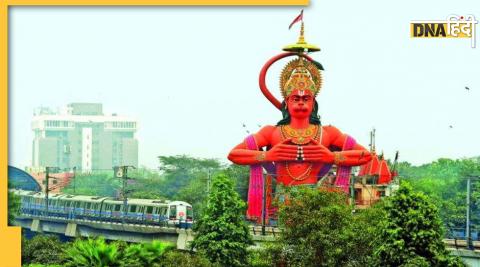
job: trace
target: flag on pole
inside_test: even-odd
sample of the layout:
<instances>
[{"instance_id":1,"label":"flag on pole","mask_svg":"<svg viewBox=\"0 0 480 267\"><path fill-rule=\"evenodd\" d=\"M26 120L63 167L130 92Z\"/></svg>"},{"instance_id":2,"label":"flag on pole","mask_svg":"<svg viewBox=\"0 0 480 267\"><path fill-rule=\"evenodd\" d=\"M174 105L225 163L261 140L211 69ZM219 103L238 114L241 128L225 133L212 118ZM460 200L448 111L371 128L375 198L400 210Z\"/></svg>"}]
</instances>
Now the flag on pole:
<instances>
[{"instance_id":1,"label":"flag on pole","mask_svg":"<svg viewBox=\"0 0 480 267\"><path fill-rule=\"evenodd\" d=\"M302 9L300 14L293 20L289 26L289 30L290 30L292 26L296 23L300 21L303 21L303 9Z\"/></svg>"}]
</instances>

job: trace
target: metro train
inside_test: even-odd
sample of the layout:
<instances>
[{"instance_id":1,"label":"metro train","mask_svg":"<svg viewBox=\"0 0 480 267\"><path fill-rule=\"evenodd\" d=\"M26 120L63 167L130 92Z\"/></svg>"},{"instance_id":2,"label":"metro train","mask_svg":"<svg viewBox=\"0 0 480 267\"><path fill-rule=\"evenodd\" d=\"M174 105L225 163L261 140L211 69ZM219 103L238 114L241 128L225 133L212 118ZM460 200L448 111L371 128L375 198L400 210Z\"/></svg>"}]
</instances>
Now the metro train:
<instances>
[{"instance_id":1,"label":"metro train","mask_svg":"<svg viewBox=\"0 0 480 267\"><path fill-rule=\"evenodd\" d=\"M176 201L145 199L128 199L126 203L126 210L124 201L110 197L94 196L87 196L53 193L48 196L48 210L45 204L46 200L45 194L41 192L28 191L22 190L11 190L14 194L18 195L21 199L20 213L25 215L38 216L46 216L74 220L72 219L111 222L166 226L170 226L184 228L191 228L193 223L193 211L192 207L189 203L181 201Z\"/></svg>"}]
</instances>

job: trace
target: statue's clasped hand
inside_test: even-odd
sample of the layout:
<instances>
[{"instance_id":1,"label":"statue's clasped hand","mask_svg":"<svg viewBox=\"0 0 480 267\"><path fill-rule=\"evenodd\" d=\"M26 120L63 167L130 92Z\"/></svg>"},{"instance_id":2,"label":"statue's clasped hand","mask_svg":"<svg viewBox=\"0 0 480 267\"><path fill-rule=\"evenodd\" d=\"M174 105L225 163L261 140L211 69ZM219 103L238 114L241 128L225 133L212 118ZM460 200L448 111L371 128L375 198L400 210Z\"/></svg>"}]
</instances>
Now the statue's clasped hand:
<instances>
[{"instance_id":1,"label":"statue's clasped hand","mask_svg":"<svg viewBox=\"0 0 480 267\"><path fill-rule=\"evenodd\" d=\"M303 161L314 162L329 163L333 163L334 161L334 153L332 152L326 147L322 145L317 141L313 139L309 142L309 145L303 146L302 147L303 157Z\"/></svg>"},{"instance_id":2,"label":"statue's clasped hand","mask_svg":"<svg viewBox=\"0 0 480 267\"><path fill-rule=\"evenodd\" d=\"M290 138L276 145L266 153L266 161L305 161L312 162L333 163L334 159L334 154L329 149L322 145L317 141L312 139L308 145L293 145Z\"/></svg>"},{"instance_id":3,"label":"statue's clasped hand","mask_svg":"<svg viewBox=\"0 0 480 267\"><path fill-rule=\"evenodd\" d=\"M289 139L286 139L280 143L274 146L269 150L267 151L266 156L266 160L269 161L297 161L300 155L298 146L296 145L292 145L291 138L287 138Z\"/></svg>"}]
</instances>

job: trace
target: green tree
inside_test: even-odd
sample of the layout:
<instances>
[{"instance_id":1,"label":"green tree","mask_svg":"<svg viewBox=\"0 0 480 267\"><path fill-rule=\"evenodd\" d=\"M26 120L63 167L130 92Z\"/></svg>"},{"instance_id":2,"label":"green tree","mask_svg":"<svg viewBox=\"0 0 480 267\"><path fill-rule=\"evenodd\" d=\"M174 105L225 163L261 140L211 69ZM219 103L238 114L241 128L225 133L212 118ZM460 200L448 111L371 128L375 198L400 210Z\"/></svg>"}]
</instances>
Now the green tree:
<instances>
[{"instance_id":1,"label":"green tree","mask_svg":"<svg viewBox=\"0 0 480 267\"><path fill-rule=\"evenodd\" d=\"M466 176L475 176L480 174L480 165L478 159L462 159L458 160L444 159L440 159L431 163L420 166L412 166L407 163L400 163L398 168L401 178L410 182L413 188L417 191L425 193L439 209L439 215L445 226L449 229L464 228L465 222L466 207L465 203L466 193ZM480 181L472 182L472 214L471 219L473 228L480 228Z\"/></svg>"},{"instance_id":2,"label":"green tree","mask_svg":"<svg viewBox=\"0 0 480 267\"><path fill-rule=\"evenodd\" d=\"M122 262L122 256L118 249L117 245L115 243L107 244L103 238L98 238L92 239L90 238L85 240L83 239L78 239L69 247L65 251L67 259L66 266L88 266L97 267L116 266L120 266Z\"/></svg>"},{"instance_id":3,"label":"green tree","mask_svg":"<svg viewBox=\"0 0 480 267\"><path fill-rule=\"evenodd\" d=\"M176 193L174 198L180 200L190 203L193 207L194 218L198 218L205 206L208 193L207 187L208 187L206 174L202 173L198 173L194 176L198 177L192 179L187 185L182 188Z\"/></svg>"},{"instance_id":4,"label":"green tree","mask_svg":"<svg viewBox=\"0 0 480 267\"><path fill-rule=\"evenodd\" d=\"M207 205L201 218L197 221L196 228L196 237L192 243L192 247L202 254L212 262L221 264L223 266L245 266L247 263L247 248L252 242L248 228L242 217L245 210L245 204L234 189L234 183L229 177L222 173L213 176L211 189L207 201Z\"/></svg>"},{"instance_id":5,"label":"green tree","mask_svg":"<svg viewBox=\"0 0 480 267\"><path fill-rule=\"evenodd\" d=\"M54 235L35 235L33 238L29 240L22 236L22 249L21 254L22 260L22 264L26 265L31 264L44 264L48 265L55 264L63 264L66 260L64 252L66 245L60 241L58 237Z\"/></svg>"},{"instance_id":6,"label":"green tree","mask_svg":"<svg viewBox=\"0 0 480 267\"><path fill-rule=\"evenodd\" d=\"M274 266L275 258L276 256L281 255L281 246L272 242L265 242L260 246L250 247L248 255L248 266L253 267L267 267Z\"/></svg>"},{"instance_id":7,"label":"green tree","mask_svg":"<svg viewBox=\"0 0 480 267\"><path fill-rule=\"evenodd\" d=\"M191 266L200 267L207 267L218 266L218 264L214 265L209 262L206 258L199 254L184 252L186 251L172 250L165 253L162 260L158 265L158 267L193 267Z\"/></svg>"},{"instance_id":8,"label":"green tree","mask_svg":"<svg viewBox=\"0 0 480 267\"><path fill-rule=\"evenodd\" d=\"M8 194L8 225L13 225L13 223L17 214L18 214L21 203L20 201L20 197L9 191ZM11 184L9 183L8 182L8 187L11 188Z\"/></svg>"},{"instance_id":9,"label":"green tree","mask_svg":"<svg viewBox=\"0 0 480 267\"><path fill-rule=\"evenodd\" d=\"M131 179L127 186L127 188L130 192L128 196L132 198L153 199L159 199L163 200L168 199L163 191L165 180L163 176L157 171L149 170L143 167L138 169L132 169L128 171L128 177Z\"/></svg>"},{"instance_id":10,"label":"green tree","mask_svg":"<svg viewBox=\"0 0 480 267\"><path fill-rule=\"evenodd\" d=\"M241 165L232 164L227 167L224 171L225 172L227 176L231 177L235 182L235 188L236 190L244 201L247 201L248 197L248 191L250 172L250 167Z\"/></svg>"},{"instance_id":11,"label":"green tree","mask_svg":"<svg viewBox=\"0 0 480 267\"><path fill-rule=\"evenodd\" d=\"M162 191L167 198L172 198L177 194L179 190L187 186L194 179L202 178L206 182L208 176L208 172L214 173L221 169L222 167L218 160L212 159L200 159L191 157L184 155L179 156L159 156L160 165L159 169L163 172L163 177L164 181L162 185ZM205 190L206 186L200 189Z\"/></svg>"},{"instance_id":12,"label":"green tree","mask_svg":"<svg viewBox=\"0 0 480 267\"><path fill-rule=\"evenodd\" d=\"M376 248L375 253L376 264L379 266L411 266L418 264L425 266L425 262L432 266L463 266L461 262L454 257L449 255L442 241L443 235L441 222L436 208L423 193L415 192L409 184L404 183L394 196L389 198L385 204L385 208L386 216L381 225L380 237L382 241L381 245Z\"/></svg>"},{"instance_id":13,"label":"green tree","mask_svg":"<svg viewBox=\"0 0 480 267\"><path fill-rule=\"evenodd\" d=\"M276 255L273 262L277 265L298 266L368 266L370 258L376 238L376 230L375 225L381 216L380 212L372 218L367 217L375 214L374 211L362 213L354 217L352 210L348 204L346 194L322 190L306 188L295 189L288 194L289 204L280 206L279 218L284 230L278 243L279 248L273 251Z\"/></svg>"},{"instance_id":14,"label":"green tree","mask_svg":"<svg viewBox=\"0 0 480 267\"><path fill-rule=\"evenodd\" d=\"M154 241L150 243L139 244L135 244L131 245L125 249L123 260L121 266L130 267L135 267L152 266L161 262L163 258L163 254L167 251L171 250L175 247L168 243L163 243L159 241Z\"/></svg>"},{"instance_id":15,"label":"green tree","mask_svg":"<svg viewBox=\"0 0 480 267\"><path fill-rule=\"evenodd\" d=\"M111 171L98 171L91 173L80 174L78 173L76 174L75 181L71 181L68 186L63 189L62 192L70 194L82 195L97 196L116 196L118 191L121 186L121 180L117 178L113 177L113 170Z\"/></svg>"},{"instance_id":16,"label":"green tree","mask_svg":"<svg viewBox=\"0 0 480 267\"><path fill-rule=\"evenodd\" d=\"M223 169L213 168L200 170L191 173L191 178L188 184L178 190L173 199L183 200L193 205L194 211L194 217L197 218L205 206L208 193L209 184L208 180L216 174L222 172L234 180L234 185L235 189L239 194L242 200L246 201L247 199L249 175L249 168L245 166L231 165Z\"/></svg>"},{"instance_id":17,"label":"green tree","mask_svg":"<svg viewBox=\"0 0 480 267\"><path fill-rule=\"evenodd\" d=\"M62 265L56 264L46 264L48 265L34 263L33 264L25 265L22 266L27 267L63 267Z\"/></svg>"},{"instance_id":18,"label":"green tree","mask_svg":"<svg viewBox=\"0 0 480 267\"><path fill-rule=\"evenodd\" d=\"M384 201L380 201L370 208L364 209L356 210L352 217L353 226L352 224L353 237L350 242L354 245L347 247L351 247L351 255L348 266L371 266L374 261L373 255L375 248L381 245L382 241L380 237L380 230L382 222L385 220L386 215L384 207Z\"/></svg>"}]
</instances>

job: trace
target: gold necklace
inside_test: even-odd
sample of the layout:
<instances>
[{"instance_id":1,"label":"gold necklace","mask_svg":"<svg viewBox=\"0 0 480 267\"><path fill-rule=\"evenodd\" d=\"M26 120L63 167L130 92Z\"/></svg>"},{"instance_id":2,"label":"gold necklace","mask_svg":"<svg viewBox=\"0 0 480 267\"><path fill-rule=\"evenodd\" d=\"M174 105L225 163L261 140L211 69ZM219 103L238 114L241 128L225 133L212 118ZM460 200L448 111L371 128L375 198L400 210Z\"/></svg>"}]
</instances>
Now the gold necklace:
<instances>
[{"instance_id":1,"label":"gold necklace","mask_svg":"<svg viewBox=\"0 0 480 267\"><path fill-rule=\"evenodd\" d=\"M312 139L316 139L318 136L320 132L319 130L319 126L315 125L310 125L305 129L295 129L293 128L289 125L282 125L281 127L281 131L282 137L284 140L288 138L291 138L293 143L299 145L303 145L308 143Z\"/></svg>"},{"instance_id":2,"label":"gold necklace","mask_svg":"<svg viewBox=\"0 0 480 267\"><path fill-rule=\"evenodd\" d=\"M309 143L311 139L316 140L319 138L321 139L321 126L315 125L310 125L305 129L295 129L287 125L282 125L280 129L283 140L285 140L288 138L292 138L292 143L299 145L303 145ZM306 179L310 176L313 166L311 162L306 171L299 176L295 176L291 173L288 162L285 163L287 173L289 177L296 181L302 181Z\"/></svg>"},{"instance_id":3,"label":"gold necklace","mask_svg":"<svg viewBox=\"0 0 480 267\"><path fill-rule=\"evenodd\" d=\"M310 162L309 166L305 172L300 175L296 177L292 175L290 170L289 167L288 163L286 163L286 167L287 173L293 180L298 181L302 181L308 178L312 170L313 164L311 163Z\"/></svg>"}]
</instances>

